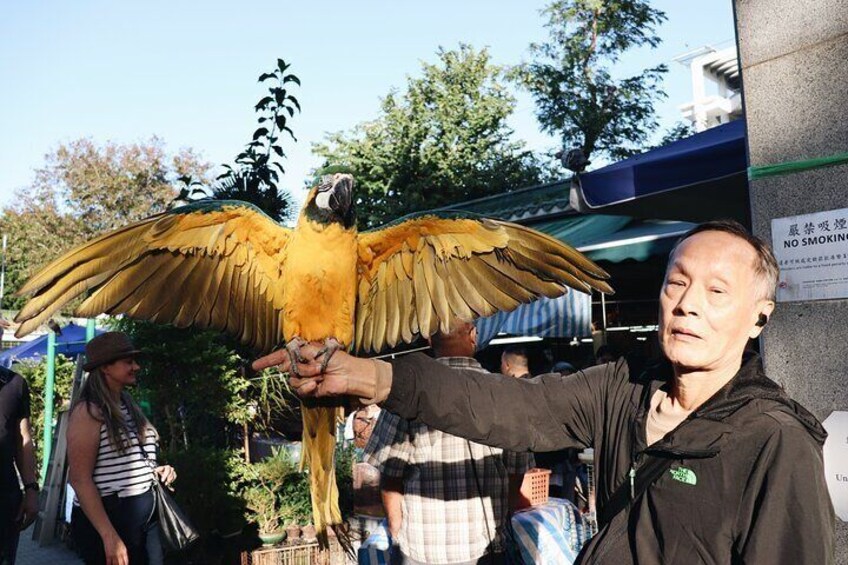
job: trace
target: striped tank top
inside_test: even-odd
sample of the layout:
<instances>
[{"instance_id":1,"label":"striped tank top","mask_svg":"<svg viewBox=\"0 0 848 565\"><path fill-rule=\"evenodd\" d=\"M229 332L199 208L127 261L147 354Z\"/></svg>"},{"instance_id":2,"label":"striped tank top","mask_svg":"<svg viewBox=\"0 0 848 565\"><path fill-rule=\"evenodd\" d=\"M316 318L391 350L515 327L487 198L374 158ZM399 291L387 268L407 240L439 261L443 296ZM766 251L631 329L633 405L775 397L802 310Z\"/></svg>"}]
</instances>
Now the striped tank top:
<instances>
[{"instance_id":1,"label":"striped tank top","mask_svg":"<svg viewBox=\"0 0 848 565\"><path fill-rule=\"evenodd\" d=\"M151 486L154 476L152 465L156 466L157 447L156 442L156 434L152 426L148 426L143 448L148 455L149 460L145 459L141 453L136 435L130 431L131 440L130 444L122 454L111 443L105 424L101 424L98 454L93 472L93 480L101 497L117 493L119 497L133 496L146 492ZM126 407L121 403L121 409L124 419L131 431L134 424Z\"/></svg>"}]
</instances>

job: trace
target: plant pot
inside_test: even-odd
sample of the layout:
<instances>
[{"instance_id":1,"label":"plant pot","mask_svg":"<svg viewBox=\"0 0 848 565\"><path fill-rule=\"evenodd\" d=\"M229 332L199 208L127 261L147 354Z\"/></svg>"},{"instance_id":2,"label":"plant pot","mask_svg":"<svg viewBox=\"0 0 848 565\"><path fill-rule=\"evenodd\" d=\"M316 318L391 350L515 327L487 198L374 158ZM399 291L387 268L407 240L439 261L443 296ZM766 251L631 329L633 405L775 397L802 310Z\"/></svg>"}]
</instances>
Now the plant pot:
<instances>
[{"instance_id":1,"label":"plant pot","mask_svg":"<svg viewBox=\"0 0 848 565\"><path fill-rule=\"evenodd\" d=\"M291 542L296 541L300 538L301 534L301 530L300 525L292 524L285 527L285 531L287 535L287 539Z\"/></svg>"},{"instance_id":2,"label":"plant pot","mask_svg":"<svg viewBox=\"0 0 848 565\"><path fill-rule=\"evenodd\" d=\"M302 537L304 542L311 543L317 541L317 531L314 525L308 524L302 528Z\"/></svg>"},{"instance_id":3,"label":"plant pot","mask_svg":"<svg viewBox=\"0 0 848 565\"><path fill-rule=\"evenodd\" d=\"M274 532L260 532L258 535L262 543L265 547L277 545L286 539L286 530Z\"/></svg>"}]
</instances>

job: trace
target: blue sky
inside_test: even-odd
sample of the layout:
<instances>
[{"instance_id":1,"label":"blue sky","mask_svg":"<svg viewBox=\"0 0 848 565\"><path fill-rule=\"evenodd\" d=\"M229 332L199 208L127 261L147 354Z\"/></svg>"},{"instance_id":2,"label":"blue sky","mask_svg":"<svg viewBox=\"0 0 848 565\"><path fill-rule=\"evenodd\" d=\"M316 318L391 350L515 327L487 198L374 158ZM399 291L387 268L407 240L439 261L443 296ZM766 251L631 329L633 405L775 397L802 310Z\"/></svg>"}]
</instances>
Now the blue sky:
<instances>
[{"instance_id":1,"label":"blue sky","mask_svg":"<svg viewBox=\"0 0 848 565\"><path fill-rule=\"evenodd\" d=\"M326 132L345 130L378 114L380 100L392 87L403 88L408 75L418 74L421 61L433 61L438 47L454 48L461 42L490 49L495 64L515 64L528 57L528 44L546 37L539 11L547 2L537 0L381 1L244 2L151 0L128 2L78 0L67 2L6 2L0 10L0 206L12 203L15 189L28 186L46 154L60 143L83 137L126 144L159 136L171 151L190 146L212 163L229 162L242 149L256 125L253 106L263 92L256 79L281 57L294 64L291 70L303 80L297 95L304 111L290 123L300 142L288 146L287 174L282 184L302 198L300 187L317 160L311 156L311 143L322 140ZM670 98L658 108L662 124L668 127L681 119L677 106L691 99L688 70L671 60L676 56L706 44L722 47L732 44L734 33L731 0L675 1L654 1L669 17L659 32L664 41L658 49L633 52L622 61L622 73L666 61L670 67L665 86ZM539 132L531 98L520 93L512 123L518 137L539 151L553 147L557 143Z\"/></svg>"}]
</instances>

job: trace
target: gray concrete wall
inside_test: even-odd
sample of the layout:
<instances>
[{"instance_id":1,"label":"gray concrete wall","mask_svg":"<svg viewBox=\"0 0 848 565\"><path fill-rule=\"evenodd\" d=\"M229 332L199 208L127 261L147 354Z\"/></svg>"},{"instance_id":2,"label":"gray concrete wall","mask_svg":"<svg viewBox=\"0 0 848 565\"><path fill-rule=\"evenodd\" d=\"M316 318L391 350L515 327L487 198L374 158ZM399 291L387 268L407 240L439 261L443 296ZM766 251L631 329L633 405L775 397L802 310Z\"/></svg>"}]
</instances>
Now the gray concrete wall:
<instances>
[{"instance_id":1,"label":"gray concrete wall","mask_svg":"<svg viewBox=\"0 0 848 565\"><path fill-rule=\"evenodd\" d=\"M848 0L734 0L747 123L749 160L752 166L776 164L787 161L827 156L848 151ZM767 373L822 421L834 410L848 411L848 300L779 303L763 337L763 349ZM756 234L771 242L771 219L848 207L848 165L752 181L750 189L753 228ZM837 521L837 563L848 563L848 523Z\"/></svg>"}]
</instances>

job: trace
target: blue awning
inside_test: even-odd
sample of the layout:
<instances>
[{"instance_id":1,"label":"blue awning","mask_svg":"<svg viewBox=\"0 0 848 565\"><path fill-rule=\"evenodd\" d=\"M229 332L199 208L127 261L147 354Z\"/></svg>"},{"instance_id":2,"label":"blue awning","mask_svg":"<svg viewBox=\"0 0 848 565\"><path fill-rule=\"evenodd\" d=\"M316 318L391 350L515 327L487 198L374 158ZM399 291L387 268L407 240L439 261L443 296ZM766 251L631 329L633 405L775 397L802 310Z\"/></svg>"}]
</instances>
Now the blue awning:
<instances>
[{"instance_id":1,"label":"blue awning","mask_svg":"<svg viewBox=\"0 0 848 565\"><path fill-rule=\"evenodd\" d=\"M581 292L570 290L567 294L555 299L542 298L529 304L523 305L509 313L500 312L488 318L479 319L475 322L478 332L478 347L481 349L500 333L521 336L554 337L578 337L591 335L591 295Z\"/></svg>"},{"instance_id":2,"label":"blue awning","mask_svg":"<svg viewBox=\"0 0 848 565\"><path fill-rule=\"evenodd\" d=\"M700 222L710 219L728 217L747 222L749 214L745 120L737 120L716 127L597 170L579 175L572 199L572 205L581 212L627 215L640 218L669 219Z\"/></svg>"},{"instance_id":3,"label":"blue awning","mask_svg":"<svg viewBox=\"0 0 848 565\"><path fill-rule=\"evenodd\" d=\"M592 208L624 202L649 195L718 179L746 171L747 165L745 145L745 120L737 120L707 130L689 137L580 176L581 185L586 203Z\"/></svg>"},{"instance_id":4,"label":"blue awning","mask_svg":"<svg viewBox=\"0 0 848 565\"><path fill-rule=\"evenodd\" d=\"M48 338L46 334L37 338L5 351L0 354L0 365L9 368L15 362L21 360L31 360L36 362L46 355ZM56 353L72 359L79 354L84 354L87 328L71 323L61 328L62 332L56 338ZM104 332L96 330L96 336Z\"/></svg>"}]
</instances>

